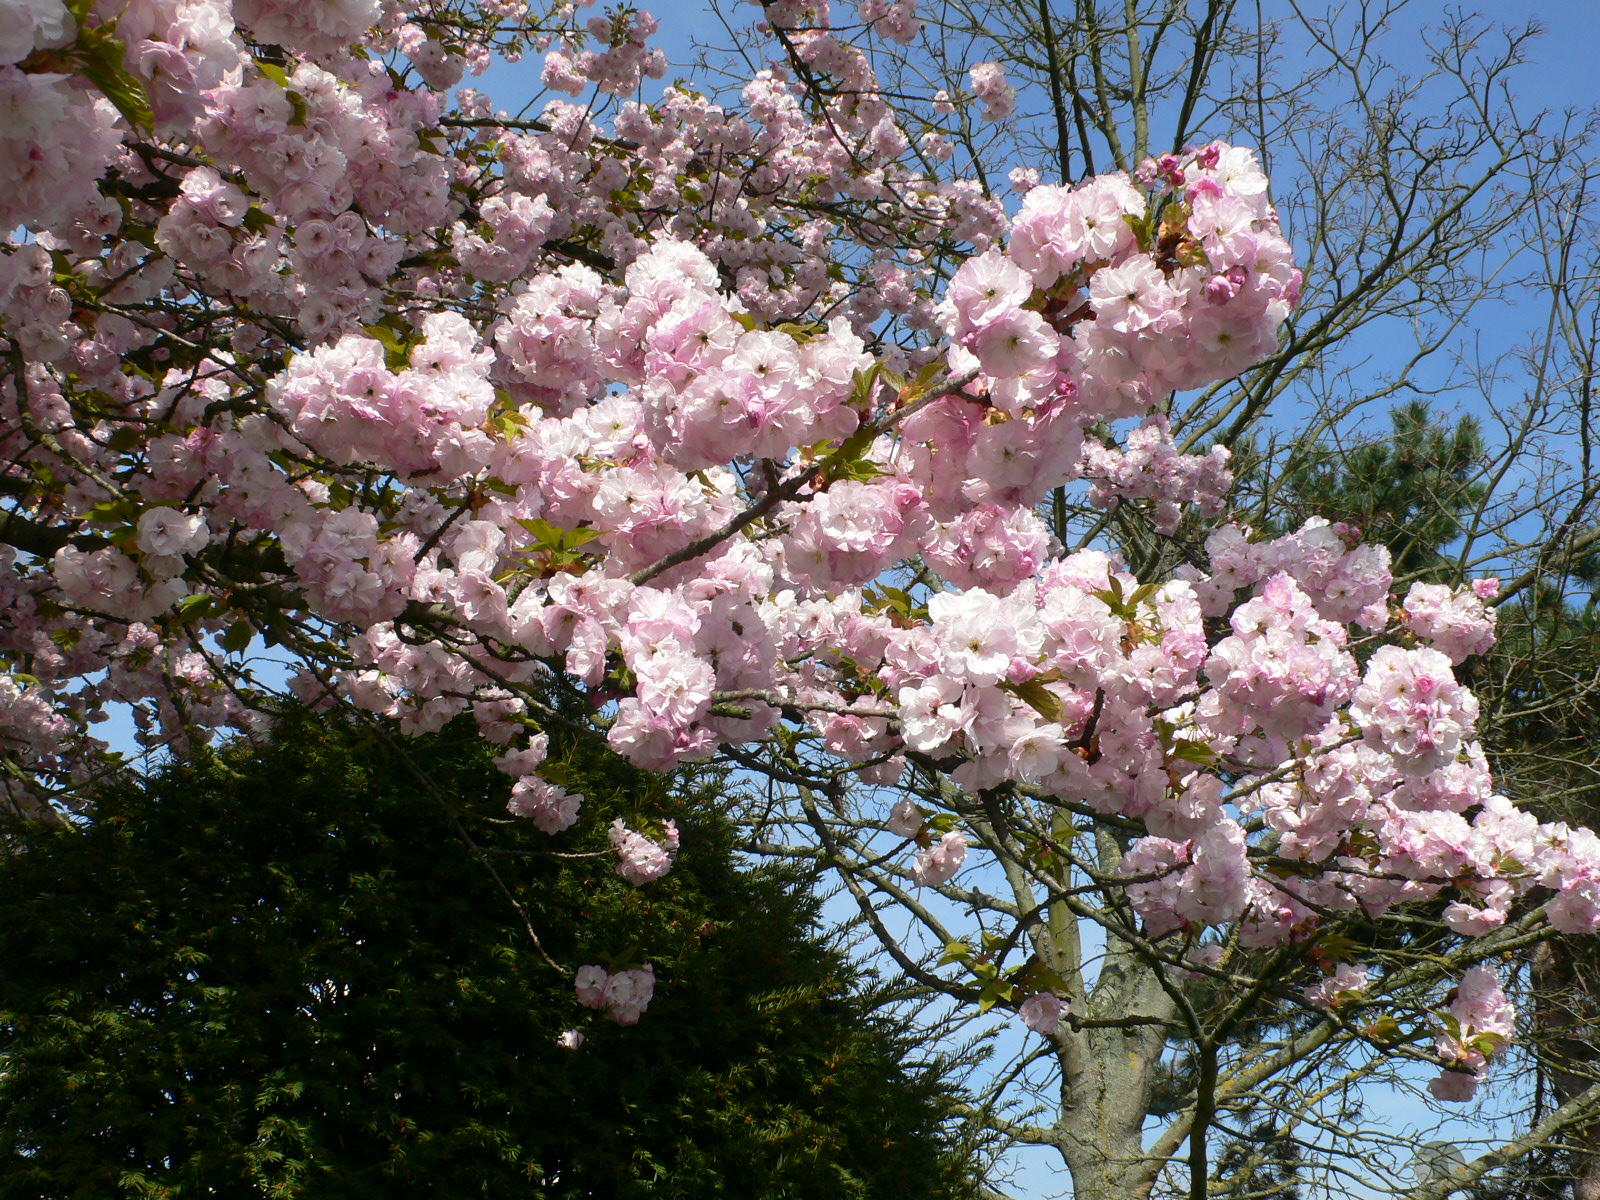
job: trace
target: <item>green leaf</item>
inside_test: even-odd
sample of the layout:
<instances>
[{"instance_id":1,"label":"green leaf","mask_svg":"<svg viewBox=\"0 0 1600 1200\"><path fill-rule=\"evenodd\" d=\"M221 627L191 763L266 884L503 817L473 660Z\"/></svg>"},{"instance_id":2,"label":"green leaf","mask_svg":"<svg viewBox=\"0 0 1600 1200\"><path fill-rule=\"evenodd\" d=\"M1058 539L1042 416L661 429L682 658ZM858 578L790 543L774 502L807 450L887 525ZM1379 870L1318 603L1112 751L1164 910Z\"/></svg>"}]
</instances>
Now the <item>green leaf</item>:
<instances>
[{"instance_id":1,"label":"green leaf","mask_svg":"<svg viewBox=\"0 0 1600 1200\"><path fill-rule=\"evenodd\" d=\"M291 108L290 126L300 127L305 125L309 110L304 97L294 89L291 79L282 65L257 59L256 65L260 74L283 89Z\"/></svg>"},{"instance_id":2,"label":"green leaf","mask_svg":"<svg viewBox=\"0 0 1600 1200\"><path fill-rule=\"evenodd\" d=\"M385 353L385 364L388 370L398 372L409 367L410 337L404 337L394 329L384 324L362 325L363 331L383 345Z\"/></svg>"},{"instance_id":3,"label":"green leaf","mask_svg":"<svg viewBox=\"0 0 1600 1200\"><path fill-rule=\"evenodd\" d=\"M812 322L800 323L785 320L774 327L776 331L786 334L798 343L803 345L824 332L824 327Z\"/></svg>"},{"instance_id":4,"label":"green leaf","mask_svg":"<svg viewBox=\"0 0 1600 1200\"><path fill-rule=\"evenodd\" d=\"M901 390L902 398L908 401L919 399L929 391L944 374L945 364L940 360L936 359L924 365L914 377Z\"/></svg>"},{"instance_id":5,"label":"green leaf","mask_svg":"<svg viewBox=\"0 0 1600 1200\"><path fill-rule=\"evenodd\" d=\"M1149 251L1154 241L1154 212L1143 217L1132 214L1124 214L1124 220L1137 237L1141 250Z\"/></svg>"},{"instance_id":6,"label":"green leaf","mask_svg":"<svg viewBox=\"0 0 1600 1200\"><path fill-rule=\"evenodd\" d=\"M498 410L492 417L492 424L502 438L509 440L519 435L529 427L530 421L515 407ZM513 494L516 489L509 489Z\"/></svg>"},{"instance_id":7,"label":"green leaf","mask_svg":"<svg viewBox=\"0 0 1600 1200\"><path fill-rule=\"evenodd\" d=\"M1009 1003L1015 998L1016 988L1011 984L998 981L987 985L982 989L978 1003L978 1012L982 1014L993 1008L997 1003L1004 1002Z\"/></svg>"},{"instance_id":8,"label":"green leaf","mask_svg":"<svg viewBox=\"0 0 1600 1200\"><path fill-rule=\"evenodd\" d=\"M851 434L842 441L836 453L843 462L858 458L868 450L877 436L869 424L864 424L855 432Z\"/></svg>"},{"instance_id":9,"label":"green leaf","mask_svg":"<svg viewBox=\"0 0 1600 1200\"><path fill-rule=\"evenodd\" d=\"M143 430L130 426L125 425L117 427L111 434L106 443L109 449L119 453L124 453L133 449L144 441L146 435Z\"/></svg>"},{"instance_id":10,"label":"green leaf","mask_svg":"<svg viewBox=\"0 0 1600 1200\"><path fill-rule=\"evenodd\" d=\"M879 477L886 473L875 463L865 458L859 458L843 464L830 473L830 478L837 480L841 479L866 482Z\"/></svg>"},{"instance_id":11,"label":"green leaf","mask_svg":"<svg viewBox=\"0 0 1600 1200\"><path fill-rule=\"evenodd\" d=\"M248 648L254 634L252 626L246 621L241 619L233 623L219 638L219 642L223 649L230 653L241 653Z\"/></svg>"},{"instance_id":12,"label":"green leaf","mask_svg":"<svg viewBox=\"0 0 1600 1200\"><path fill-rule=\"evenodd\" d=\"M946 943L943 953L937 962L935 966L943 966L959 962L965 963L974 953L972 946L965 941L957 940Z\"/></svg>"},{"instance_id":13,"label":"green leaf","mask_svg":"<svg viewBox=\"0 0 1600 1200\"><path fill-rule=\"evenodd\" d=\"M286 90L290 89L292 85L288 75L282 65L257 59L256 64L259 73L265 78L277 84Z\"/></svg>"},{"instance_id":14,"label":"green leaf","mask_svg":"<svg viewBox=\"0 0 1600 1200\"><path fill-rule=\"evenodd\" d=\"M1060 698L1036 679L1010 685L1009 690L1020 698L1037 712L1047 721L1059 723L1064 715L1064 705Z\"/></svg>"},{"instance_id":15,"label":"green leaf","mask_svg":"<svg viewBox=\"0 0 1600 1200\"><path fill-rule=\"evenodd\" d=\"M518 518L518 522L535 538L534 544L524 548L524 553L536 556L545 569L559 572L577 567L592 560L579 549L602 535L592 528L565 529L542 518Z\"/></svg>"},{"instance_id":16,"label":"green leaf","mask_svg":"<svg viewBox=\"0 0 1600 1200\"><path fill-rule=\"evenodd\" d=\"M1153 583L1147 583L1136 589L1128 601L1129 606L1136 608L1150 599L1160 590L1160 585Z\"/></svg>"},{"instance_id":17,"label":"green leaf","mask_svg":"<svg viewBox=\"0 0 1600 1200\"><path fill-rule=\"evenodd\" d=\"M1496 1033L1487 1032L1476 1035L1468 1044L1486 1057L1492 1057L1506 1045L1506 1039Z\"/></svg>"},{"instance_id":18,"label":"green leaf","mask_svg":"<svg viewBox=\"0 0 1600 1200\"><path fill-rule=\"evenodd\" d=\"M276 221L257 204L252 204L247 210L242 220L242 224L247 231L257 234L261 234L276 227Z\"/></svg>"},{"instance_id":19,"label":"green leaf","mask_svg":"<svg viewBox=\"0 0 1600 1200\"><path fill-rule=\"evenodd\" d=\"M128 499L117 499L99 503L91 507L86 515L90 522L98 524L125 524L134 522L139 514L139 507L136 502Z\"/></svg>"},{"instance_id":20,"label":"green leaf","mask_svg":"<svg viewBox=\"0 0 1600 1200\"><path fill-rule=\"evenodd\" d=\"M863 593L864 605L873 612L893 611L909 619L918 611L918 607L907 590L885 585L877 589L866 589Z\"/></svg>"},{"instance_id":21,"label":"green leaf","mask_svg":"<svg viewBox=\"0 0 1600 1200\"><path fill-rule=\"evenodd\" d=\"M1042 962L1035 959L1027 963L1013 978L1013 982L1019 987L1025 987L1029 992L1048 991L1054 992L1058 997L1066 997L1070 991L1066 980L1061 974L1046 967Z\"/></svg>"},{"instance_id":22,"label":"green leaf","mask_svg":"<svg viewBox=\"0 0 1600 1200\"><path fill-rule=\"evenodd\" d=\"M557 526L543 518L519 518L518 522L535 537L538 548L556 550L570 550L601 537L599 531L589 527L567 528Z\"/></svg>"},{"instance_id":23,"label":"green leaf","mask_svg":"<svg viewBox=\"0 0 1600 1200\"><path fill-rule=\"evenodd\" d=\"M1264 869L1276 878L1282 879L1315 877L1319 870L1314 864L1297 862L1277 862L1268 866Z\"/></svg>"},{"instance_id":24,"label":"green leaf","mask_svg":"<svg viewBox=\"0 0 1600 1200\"><path fill-rule=\"evenodd\" d=\"M1351 833L1347 839L1346 851L1353 856L1364 857L1380 852L1381 846L1377 836L1373 831L1365 829L1357 829Z\"/></svg>"},{"instance_id":25,"label":"green leaf","mask_svg":"<svg viewBox=\"0 0 1600 1200\"><path fill-rule=\"evenodd\" d=\"M875 361L869 368L856 373L852 392L851 405L864 411L870 408L882 369L881 363Z\"/></svg>"},{"instance_id":26,"label":"green leaf","mask_svg":"<svg viewBox=\"0 0 1600 1200\"><path fill-rule=\"evenodd\" d=\"M201 619L211 616L219 615L220 609L215 597L206 593L195 593L182 598L175 604L175 611L182 619Z\"/></svg>"},{"instance_id":27,"label":"green leaf","mask_svg":"<svg viewBox=\"0 0 1600 1200\"><path fill-rule=\"evenodd\" d=\"M127 50L127 44L111 35L112 25L104 25L82 28L73 49L83 75L108 98L122 116L137 130L150 131L153 127L153 114L142 82L123 66Z\"/></svg>"},{"instance_id":28,"label":"green leaf","mask_svg":"<svg viewBox=\"0 0 1600 1200\"><path fill-rule=\"evenodd\" d=\"M1133 620L1137 614L1136 605L1130 602L1123 592L1121 582L1116 576L1111 576L1109 588L1096 590L1090 593L1105 603L1115 617L1125 620Z\"/></svg>"},{"instance_id":29,"label":"green leaf","mask_svg":"<svg viewBox=\"0 0 1600 1200\"><path fill-rule=\"evenodd\" d=\"M1202 766L1209 766L1217 760L1217 751L1207 743L1191 738L1177 738L1172 742L1171 757L1181 761L1189 762Z\"/></svg>"},{"instance_id":30,"label":"green leaf","mask_svg":"<svg viewBox=\"0 0 1600 1200\"><path fill-rule=\"evenodd\" d=\"M838 448L828 455L821 465L828 480L849 479L868 480L883 473L880 467L865 458L874 441L876 436L870 424L863 424L856 432L843 439Z\"/></svg>"},{"instance_id":31,"label":"green leaf","mask_svg":"<svg viewBox=\"0 0 1600 1200\"><path fill-rule=\"evenodd\" d=\"M917 607L908 591L890 586L883 586L881 592L889 606L909 618Z\"/></svg>"},{"instance_id":32,"label":"green leaf","mask_svg":"<svg viewBox=\"0 0 1600 1200\"><path fill-rule=\"evenodd\" d=\"M1495 868L1497 873L1503 876L1514 877L1529 874L1529 868L1513 855L1501 855L1495 861Z\"/></svg>"},{"instance_id":33,"label":"green leaf","mask_svg":"<svg viewBox=\"0 0 1600 1200\"><path fill-rule=\"evenodd\" d=\"M1381 1045L1393 1045L1403 1040L1402 1030L1397 1019L1392 1016L1385 1016L1368 1024L1364 1031L1367 1037Z\"/></svg>"},{"instance_id":34,"label":"green leaf","mask_svg":"<svg viewBox=\"0 0 1600 1200\"><path fill-rule=\"evenodd\" d=\"M1330 961L1354 961L1362 948L1358 942L1343 934L1331 933L1316 937L1314 945L1325 954Z\"/></svg>"}]
</instances>

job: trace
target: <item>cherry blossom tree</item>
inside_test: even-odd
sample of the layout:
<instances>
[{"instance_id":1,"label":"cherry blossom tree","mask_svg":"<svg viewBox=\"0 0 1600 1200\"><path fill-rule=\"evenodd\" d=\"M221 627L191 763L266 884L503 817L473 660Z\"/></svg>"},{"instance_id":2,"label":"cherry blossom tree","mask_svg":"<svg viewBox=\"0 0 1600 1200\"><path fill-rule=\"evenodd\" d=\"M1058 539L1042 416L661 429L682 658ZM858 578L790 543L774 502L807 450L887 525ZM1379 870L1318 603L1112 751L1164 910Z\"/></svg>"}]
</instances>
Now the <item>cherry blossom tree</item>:
<instances>
[{"instance_id":1,"label":"cherry blossom tree","mask_svg":"<svg viewBox=\"0 0 1600 1200\"><path fill-rule=\"evenodd\" d=\"M510 807L553 840L610 798L581 795L547 754L549 729L595 739L647 770L715 756L744 769L768 802L736 801L756 851L807 856L835 869L886 953L908 977L986 1020L1012 1012L1030 1040L973 1116L1003 1138L1058 1149L1081 1200L1230 1189L1209 1149L1252 1105L1276 1112L1275 1134L1324 1151L1340 1086L1418 1064L1439 1101L1466 1101L1512 1042L1516 1020L1497 967L1548 934L1600 928L1600 840L1587 830L1535 819L1497 791L1477 728L1481 700L1456 672L1492 644L1498 583L1469 545L1528 510L1479 508L1453 582L1396 580L1388 550L1321 518L1267 538L1230 507L1230 448L1341 337L1449 273L1442 233L1496 218L1426 169L1412 195L1439 205L1361 271L1363 308L1298 264L1257 151L1207 136L1187 102L1171 149L1151 145L1147 38L1176 25L1128 20L1123 83L1091 4L1060 38L1042 7L1045 78L1028 81L1023 32L954 39L960 8L770 2L752 33L763 63L726 88L670 84L650 14L403 0L28 0L0 16L0 223L14 231L0 257L4 742L9 803L39 814L69 809L116 760L92 730L113 706L131 706L146 744L181 746L271 719L261 646L290 660L296 697L381 714L420 734L470 711L514 782ZM627 1024L649 1020L650 974L551 960L584 1004ZM671 871L678 829L631 810L612 819L618 874L641 888ZM547 94L533 115L505 115L461 80L499 57L534 59ZM1584 1119L1600 1100L1590 1087L1503 1148L1417 1194L1439 1195ZM1035 92L1058 124L1058 179L1015 160ZM1547 547L1577 547L1596 492L1586 477ZM1195 25L1191 79L1226 46L1213 3ZM1540 152L1486 136L1464 154L1541 165ZM1111 156L1064 149L1087 111ZM1119 88L1133 98L1131 138L1105 115ZM1283 1037L1242 1038L1269 1003Z\"/></svg>"}]
</instances>

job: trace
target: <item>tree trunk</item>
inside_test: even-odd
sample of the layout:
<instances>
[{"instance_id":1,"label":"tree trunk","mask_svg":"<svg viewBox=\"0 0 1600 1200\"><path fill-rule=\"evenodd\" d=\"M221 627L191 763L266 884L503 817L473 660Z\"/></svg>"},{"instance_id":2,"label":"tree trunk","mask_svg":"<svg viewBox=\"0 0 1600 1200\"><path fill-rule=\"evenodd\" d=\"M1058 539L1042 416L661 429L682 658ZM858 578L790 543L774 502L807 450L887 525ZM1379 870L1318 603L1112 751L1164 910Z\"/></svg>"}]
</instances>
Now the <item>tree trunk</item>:
<instances>
[{"instance_id":1,"label":"tree trunk","mask_svg":"<svg viewBox=\"0 0 1600 1200\"><path fill-rule=\"evenodd\" d=\"M1596 1001L1591 973L1582 970L1566 940L1559 938L1538 945L1532 962L1539 1059L1558 1103L1565 1103L1594 1085L1593 1067L1600 1057L1595 1041ZM1566 1139L1573 1200L1600 1200L1600 1151L1600 1121L1574 1131Z\"/></svg>"},{"instance_id":2,"label":"tree trunk","mask_svg":"<svg viewBox=\"0 0 1600 1200\"><path fill-rule=\"evenodd\" d=\"M1166 1045L1166 1025L1151 1023L1122 1028L1094 1028L1065 1032L1061 1040L1062 1089L1061 1110L1056 1126L1060 1148L1073 1178L1074 1200L1145 1200L1161 1167L1144 1152L1143 1131L1155 1089L1159 1064ZM1176 1015L1174 1003L1161 987L1154 971L1126 949L1111 948L1091 998L1088 1015L1096 1017L1149 1017L1164 1022Z\"/></svg>"}]
</instances>

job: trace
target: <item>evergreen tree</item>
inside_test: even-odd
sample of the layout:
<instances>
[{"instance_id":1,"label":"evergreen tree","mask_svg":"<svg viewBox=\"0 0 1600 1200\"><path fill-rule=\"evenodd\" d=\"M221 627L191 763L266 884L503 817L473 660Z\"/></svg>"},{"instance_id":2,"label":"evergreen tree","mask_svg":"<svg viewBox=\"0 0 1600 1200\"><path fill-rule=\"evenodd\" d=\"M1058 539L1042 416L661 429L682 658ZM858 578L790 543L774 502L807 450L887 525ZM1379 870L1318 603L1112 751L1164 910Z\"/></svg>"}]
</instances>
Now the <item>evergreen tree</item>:
<instances>
[{"instance_id":1,"label":"evergreen tree","mask_svg":"<svg viewBox=\"0 0 1600 1200\"><path fill-rule=\"evenodd\" d=\"M962 1164L941 1133L951 1097L852 961L812 933L818 903L791 877L739 868L708 798L723 781L710 774L664 781L577 745L554 748L573 792L619 795L694 832L670 876L637 890L612 874L616 856L557 857L525 820L505 818L506 780L472 727L401 748L372 732L301 714L282 721L269 744L201 751L142 782L108 789L79 824L11 826L0 862L0 1191L5 1200L212 1196L373 1200L391 1197L946 1197L961 1193ZM646 1017L627 1031L576 1005L572 981L547 962L604 962L599 948L631 944L653 967L660 984ZM588 1035L576 1051L557 1042L575 1024ZM601 850L606 831L590 828L584 848ZM427 774L412 771L404 755L426 756Z\"/></svg>"},{"instance_id":2,"label":"evergreen tree","mask_svg":"<svg viewBox=\"0 0 1600 1200\"><path fill-rule=\"evenodd\" d=\"M1479 423L1469 415L1449 424L1439 421L1426 402L1418 400L1390 410L1390 435L1351 446L1333 445L1316 438L1296 439L1270 474L1254 464L1260 524L1277 535L1291 532L1312 516L1360 528L1366 540L1390 548L1396 578L1446 579L1454 568L1442 551L1461 533L1463 516L1484 499L1485 485L1477 476L1485 445Z\"/></svg>"}]
</instances>

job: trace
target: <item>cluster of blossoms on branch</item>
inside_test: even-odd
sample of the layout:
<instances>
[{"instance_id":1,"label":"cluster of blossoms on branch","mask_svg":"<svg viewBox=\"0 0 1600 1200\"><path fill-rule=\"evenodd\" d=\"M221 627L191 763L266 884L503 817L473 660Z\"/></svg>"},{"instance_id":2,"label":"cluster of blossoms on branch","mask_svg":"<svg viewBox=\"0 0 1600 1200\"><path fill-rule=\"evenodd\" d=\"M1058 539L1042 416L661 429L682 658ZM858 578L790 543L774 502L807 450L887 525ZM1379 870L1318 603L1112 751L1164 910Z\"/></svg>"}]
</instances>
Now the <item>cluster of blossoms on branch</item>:
<instances>
[{"instance_id":1,"label":"cluster of blossoms on branch","mask_svg":"<svg viewBox=\"0 0 1600 1200\"><path fill-rule=\"evenodd\" d=\"M655 982L653 969L647 964L642 968L626 969L611 974L598 965L584 965L576 972L575 987L578 1001L588 1007L604 1011L609 1018L621 1025L636 1025L652 998Z\"/></svg>"},{"instance_id":2,"label":"cluster of blossoms on branch","mask_svg":"<svg viewBox=\"0 0 1600 1200\"><path fill-rule=\"evenodd\" d=\"M30 1L1 28L0 221L29 230L0 251L3 685L12 700L0 731L18 804L69 795L97 769L90 726L113 703L132 703L152 742L256 723L245 654L258 636L292 654L304 698L345 702L424 732L468 712L502 746L513 811L559 837L586 801L544 773L551 691L581 697L614 750L647 769L787 742L881 787L922 772L964 796L936 817L897 807L885 828L918 845L903 873L916 886L952 888L978 836L963 823L982 803L1110 817L1136 832L1118 878L1152 940L1236 926L1245 946L1308 939L1327 916L1446 897L1452 930L1492 930L1533 888L1551 891L1550 921L1567 932L1600 927L1600 844L1589 832L1539 824L1495 794L1453 666L1492 643L1491 591L1416 587L1395 603L1387 555L1320 521L1276 541L1224 523L1206 540L1206 566L1152 581L1096 548L1066 552L1034 509L1059 489L1087 480L1096 504L1144 512L1158 532L1220 515L1229 482L1225 450L1184 454L1167 424L1168 394L1225 380L1271 353L1301 285L1253 153L1217 142L1076 185L1033 185L1012 222L976 181L925 176L866 56L829 30L826 5L770 4L765 17L791 62L756 74L733 109L680 86L617 103L608 129L588 107L552 98L535 121L500 119L476 93L443 91L489 57L496 33L465 41L430 3L370 0L311 6L222 0ZM660 72L648 14L633 12L548 45L543 80L557 92L623 97ZM618 873L640 886L670 869L677 828L614 822ZM627 1025L649 1002L652 974L580 969L578 998ZM1440 1061L1477 1072L1498 1019L1467 1014ZM999 70L979 64L971 88L994 120L1015 102ZM1030 1028L1054 1030L1063 1000L1043 987L1018 999ZM914 6L868 6L881 36L915 36Z\"/></svg>"},{"instance_id":3,"label":"cluster of blossoms on branch","mask_svg":"<svg viewBox=\"0 0 1600 1200\"><path fill-rule=\"evenodd\" d=\"M1448 1011L1439 1015L1435 1051L1447 1065L1447 1069L1429 1085L1431 1093L1440 1100L1463 1101L1473 1097L1477 1083L1487 1075L1489 1059L1516 1038L1515 1013L1493 972L1483 967L1476 967L1466 972L1450 999Z\"/></svg>"}]
</instances>

